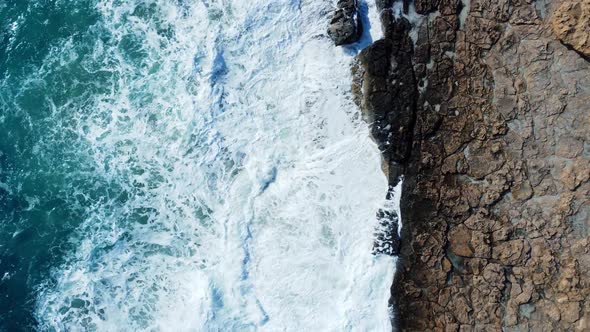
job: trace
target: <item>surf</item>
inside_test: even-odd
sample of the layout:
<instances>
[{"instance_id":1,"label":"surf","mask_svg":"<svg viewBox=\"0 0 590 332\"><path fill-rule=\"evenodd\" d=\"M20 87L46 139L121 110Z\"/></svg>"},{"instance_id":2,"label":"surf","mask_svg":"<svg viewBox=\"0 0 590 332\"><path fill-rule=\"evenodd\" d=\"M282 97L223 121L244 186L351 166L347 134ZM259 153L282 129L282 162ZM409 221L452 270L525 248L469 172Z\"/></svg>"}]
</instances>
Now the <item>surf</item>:
<instances>
[{"instance_id":1,"label":"surf","mask_svg":"<svg viewBox=\"0 0 590 332\"><path fill-rule=\"evenodd\" d=\"M372 255L377 210L386 203L387 182L380 169L380 155L351 98L349 67L356 50L333 47L324 32L331 1L256 0L252 1L126 1L104 0L92 4L98 18L81 39L67 38L43 59L46 69L77 63L82 73L96 76L95 88L79 95L80 103L56 105L54 112L69 117L59 123L76 138L72 148L90 166L93 181L75 171L71 174L70 202L84 200L80 221L68 239L74 248L66 253L62 263L51 270L51 278L36 288L35 314L40 330L276 331L348 331L363 330L384 331L390 329L389 292L394 270L394 257ZM101 188L98 194L89 195L94 185ZM76 188L76 179L84 177L84 183Z\"/></svg>"}]
</instances>

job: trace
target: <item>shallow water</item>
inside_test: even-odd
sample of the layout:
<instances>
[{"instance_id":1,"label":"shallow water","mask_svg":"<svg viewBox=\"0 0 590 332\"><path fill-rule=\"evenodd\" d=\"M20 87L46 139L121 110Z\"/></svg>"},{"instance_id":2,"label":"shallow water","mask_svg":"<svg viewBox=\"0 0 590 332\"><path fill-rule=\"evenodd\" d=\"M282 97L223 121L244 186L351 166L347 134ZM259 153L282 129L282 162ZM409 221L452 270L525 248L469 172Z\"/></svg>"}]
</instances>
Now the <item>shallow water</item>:
<instances>
[{"instance_id":1,"label":"shallow water","mask_svg":"<svg viewBox=\"0 0 590 332\"><path fill-rule=\"evenodd\" d=\"M111 331L148 330L161 331L389 331L388 297L395 263L391 257L371 255L376 212L383 204L388 185L380 169L379 153L351 100L349 64L360 45L345 49L333 47L324 32L331 1L257 0L246 1L92 0L74 1L0 2L1 37L0 42L0 241L0 327L7 330L77 331L86 330Z\"/></svg>"}]
</instances>

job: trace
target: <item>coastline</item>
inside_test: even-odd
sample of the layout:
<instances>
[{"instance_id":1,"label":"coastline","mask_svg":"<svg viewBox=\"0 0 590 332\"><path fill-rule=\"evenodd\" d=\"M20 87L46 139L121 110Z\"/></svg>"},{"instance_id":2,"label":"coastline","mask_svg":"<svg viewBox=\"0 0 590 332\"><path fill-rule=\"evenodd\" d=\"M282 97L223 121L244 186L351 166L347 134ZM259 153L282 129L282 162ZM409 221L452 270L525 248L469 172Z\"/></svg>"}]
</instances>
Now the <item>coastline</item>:
<instances>
[{"instance_id":1,"label":"coastline","mask_svg":"<svg viewBox=\"0 0 590 332\"><path fill-rule=\"evenodd\" d=\"M403 177L401 212L403 223L398 250L388 254L399 255L390 304L394 307L393 329L407 331L441 330L456 331L523 331L548 329L586 331L590 325L590 245L590 120L587 107L590 95L588 51L586 26L590 15L590 2L455 0L379 1L384 38L375 42L360 53L353 68L353 92L383 156L383 169L392 188Z\"/></svg>"}]
</instances>

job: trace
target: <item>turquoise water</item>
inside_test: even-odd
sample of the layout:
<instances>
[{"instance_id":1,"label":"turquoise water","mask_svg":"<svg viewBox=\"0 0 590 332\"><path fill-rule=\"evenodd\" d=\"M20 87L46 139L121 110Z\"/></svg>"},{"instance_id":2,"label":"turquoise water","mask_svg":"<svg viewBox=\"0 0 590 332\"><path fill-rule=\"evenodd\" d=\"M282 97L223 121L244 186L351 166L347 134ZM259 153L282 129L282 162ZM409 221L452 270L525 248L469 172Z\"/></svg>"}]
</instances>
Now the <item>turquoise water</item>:
<instances>
[{"instance_id":1,"label":"turquoise water","mask_svg":"<svg viewBox=\"0 0 590 332\"><path fill-rule=\"evenodd\" d=\"M85 95L103 90L110 76L90 74L81 68L80 59L91 50L84 46L96 35L98 15L90 1L7 1L0 2L0 145L0 242L0 272L3 276L0 286L0 326L2 330L11 331L26 330L36 324L33 315L36 289L48 279L50 268L61 263L65 252L71 251L74 245L68 237L84 217L86 208L105 195L121 195L121 192L96 176L93 171L94 166L83 153L86 149L79 135L74 132L77 120L71 113L85 110ZM65 41L75 44L81 57L62 66L64 54L59 54ZM78 196L76 191L86 187L87 197Z\"/></svg>"},{"instance_id":2,"label":"turquoise water","mask_svg":"<svg viewBox=\"0 0 590 332\"><path fill-rule=\"evenodd\" d=\"M0 0L0 331L212 331L385 330L389 327L388 297L393 268L392 258L371 256L376 211L381 207L388 187L379 167L379 154L351 101L348 65L358 49L335 49L324 35L325 24L332 1L259 0L239 1L211 0Z\"/></svg>"}]
</instances>

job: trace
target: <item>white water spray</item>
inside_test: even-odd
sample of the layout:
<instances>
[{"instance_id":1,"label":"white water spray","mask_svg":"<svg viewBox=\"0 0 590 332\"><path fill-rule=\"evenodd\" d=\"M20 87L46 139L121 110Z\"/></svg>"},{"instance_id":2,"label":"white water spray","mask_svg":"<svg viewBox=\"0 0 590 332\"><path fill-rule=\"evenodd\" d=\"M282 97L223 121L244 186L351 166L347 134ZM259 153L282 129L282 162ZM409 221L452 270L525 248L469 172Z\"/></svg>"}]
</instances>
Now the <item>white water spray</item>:
<instances>
[{"instance_id":1,"label":"white water spray","mask_svg":"<svg viewBox=\"0 0 590 332\"><path fill-rule=\"evenodd\" d=\"M72 240L80 243L77 251L54 274L57 283L41 290L37 305L37 316L45 329L119 331L137 330L168 331L388 331L390 327L388 301L394 266L393 257L371 255L377 210L384 202L388 184L380 169L380 156L351 99L349 66L352 51L333 47L324 34L330 1L257 0L253 1L128 1L102 0L99 6L110 41L97 38L92 58L84 59L89 71L114 71L111 93L91 97L92 115L80 120L79 133L86 139L98 172L114 186L124 189L125 195L109 197L88 209L87 218ZM148 14L138 14L139 3L146 4Z\"/></svg>"}]
</instances>

